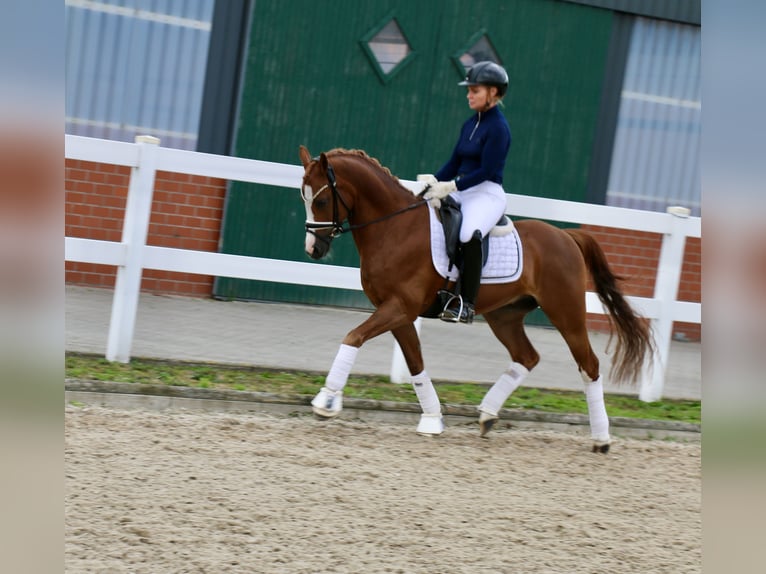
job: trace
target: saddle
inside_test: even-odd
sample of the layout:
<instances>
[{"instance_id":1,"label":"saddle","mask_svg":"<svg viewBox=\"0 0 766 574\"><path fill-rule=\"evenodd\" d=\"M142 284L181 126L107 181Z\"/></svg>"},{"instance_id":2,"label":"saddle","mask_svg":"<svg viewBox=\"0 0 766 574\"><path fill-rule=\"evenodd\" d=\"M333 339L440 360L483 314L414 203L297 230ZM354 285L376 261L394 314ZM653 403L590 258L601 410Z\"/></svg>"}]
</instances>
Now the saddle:
<instances>
[{"instance_id":1,"label":"saddle","mask_svg":"<svg viewBox=\"0 0 766 574\"><path fill-rule=\"evenodd\" d=\"M459 270L462 262L461 244L459 240L460 229L462 222L462 212L459 203L449 195L440 200L441 204L438 211L440 220L444 230L446 249L449 262L450 271L454 265L458 265ZM489 254L489 239L490 233L482 238L482 268L486 264ZM496 224L496 228L510 226L510 220L503 214Z\"/></svg>"},{"instance_id":2,"label":"saddle","mask_svg":"<svg viewBox=\"0 0 766 574\"><path fill-rule=\"evenodd\" d=\"M444 244L440 246L445 256L444 270L445 284L435 295L432 303L420 316L426 318L437 318L445 306L454 296L454 292L448 290L450 273L455 265L458 270L462 270L462 262L461 244L459 240L459 233L462 222L462 214L459 204L452 197L448 196L441 199L440 207L435 210L432 220L434 225L441 225L443 229ZM486 267L490 252L489 245L498 246L498 243L489 241L491 236L495 240L500 236L506 235L513 238L514 225L508 217L504 215L487 236L482 238L482 267ZM461 281L459 272L457 282ZM455 285L455 292L460 286ZM433 265L437 266L436 259Z\"/></svg>"}]
</instances>

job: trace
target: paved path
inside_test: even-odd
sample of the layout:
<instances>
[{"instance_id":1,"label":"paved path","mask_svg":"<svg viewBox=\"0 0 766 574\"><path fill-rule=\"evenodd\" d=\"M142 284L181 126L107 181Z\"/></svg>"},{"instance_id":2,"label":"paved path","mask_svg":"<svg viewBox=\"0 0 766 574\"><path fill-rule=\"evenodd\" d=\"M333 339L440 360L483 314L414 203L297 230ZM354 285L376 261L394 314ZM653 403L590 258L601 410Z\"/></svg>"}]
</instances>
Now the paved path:
<instances>
[{"instance_id":1,"label":"paved path","mask_svg":"<svg viewBox=\"0 0 766 574\"><path fill-rule=\"evenodd\" d=\"M326 307L271 303L231 302L184 297L141 294L132 351L132 357L225 363L326 373L344 335L367 317L369 312ZM437 320L423 320L421 332L422 346L427 371L435 381L460 381L493 382L509 361L507 353L483 321L469 326L448 324ZM66 286L66 351L105 354L113 294L111 290ZM530 327L527 334L541 356L541 361L525 382L525 386L552 389L582 390L582 382L574 362L561 336L555 329ZM701 400L701 345L697 343L672 342L663 397ZM386 334L366 343L360 351L352 374L390 375L394 344L393 336ZM606 374L610 363L606 350L609 335L592 332L592 344ZM605 392L637 395L638 389L606 383Z\"/></svg>"}]
</instances>

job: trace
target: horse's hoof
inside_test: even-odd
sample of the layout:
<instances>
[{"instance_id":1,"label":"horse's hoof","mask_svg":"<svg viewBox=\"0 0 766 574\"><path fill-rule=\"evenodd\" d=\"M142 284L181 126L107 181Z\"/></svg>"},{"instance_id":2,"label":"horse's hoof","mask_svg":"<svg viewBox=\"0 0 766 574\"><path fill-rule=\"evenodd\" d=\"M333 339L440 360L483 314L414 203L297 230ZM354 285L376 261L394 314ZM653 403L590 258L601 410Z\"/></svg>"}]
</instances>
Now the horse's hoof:
<instances>
[{"instance_id":1,"label":"horse's hoof","mask_svg":"<svg viewBox=\"0 0 766 574\"><path fill-rule=\"evenodd\" d=\"M492 414L488 412L480 410L479 420L480 432L480 438L486 438L486 436L491 430L499 419L499 418L496 414Z\"/></svg>"},{"instance_id":2,"label":"horse's hoof","mask_svg":"<svg viewBox=\"0 0 766 574\"><path fill-rule=\"evenodd\" d=\"M416 432L422 436L428 436L432 437L440 435L444 430L444 423L441 414L422 414L417 428Z\"/></svg>"},{"instance_id":3,"label":"horse's hoof","mask_svg":"<svg viewBox=\"0 0 766 574\"><path fill-rule=\"evenodd\" d=\"M480 438L488 438L486 435L491 431L498 419L494 418L483 421L479 421L480 429Z\"/></svg>"},{"instance_id":4,"label":"horse's hoof","mask_svg":"<svg viewBox=\"0 0 766 574\"><path fill-rule=\"evenodd\" d=\"M324 421L332 419L336 417L340 414L340 410L334 411L316 407L311 407L315 417L319 420L324 420Z\"/></svg>"},{"instance_id":5,"label":"horse's hoof","mask_svg":"<svg viewBox=\"0 0 766 574\"><path fill-rule=\"evenodd\" d=\"M327 420L335 417L339 415L342 409L342 391L332 391L323 387L311 402L312 409L316 417L322 420Z\"/></svg>"},{"instance_id":6,"label":"horse's hoof","mask_svg":"<svg viewBox=\"0 0 766 574\"><path fill-rule=\"evenodd\" d=\"M610 448L610 443L604 443L602 444L598 443L594 443L592 448L592 452L595 453L599 453L606 454L609 452Z\"/></svg>"}]
</instances>

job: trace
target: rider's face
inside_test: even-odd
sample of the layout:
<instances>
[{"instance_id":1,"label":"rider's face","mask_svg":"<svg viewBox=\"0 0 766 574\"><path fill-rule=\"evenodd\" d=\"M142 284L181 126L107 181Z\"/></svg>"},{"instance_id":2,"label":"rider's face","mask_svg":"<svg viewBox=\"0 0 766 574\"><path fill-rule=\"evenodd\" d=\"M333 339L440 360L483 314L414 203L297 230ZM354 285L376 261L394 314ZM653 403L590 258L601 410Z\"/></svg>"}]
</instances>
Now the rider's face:
<instances>
[{"instance_id":1,"label":"rider's face","mask_svg":"<svg viewBox=\"0 0 766 574\"><path fill-rule=\"evenodd\" d=\"M484 111L493 101L491 98L493 94L492 90L496 90L496 88L479 85L467 86L467 96L469 107L475 111Z\"/></svg>"}]
</instances>

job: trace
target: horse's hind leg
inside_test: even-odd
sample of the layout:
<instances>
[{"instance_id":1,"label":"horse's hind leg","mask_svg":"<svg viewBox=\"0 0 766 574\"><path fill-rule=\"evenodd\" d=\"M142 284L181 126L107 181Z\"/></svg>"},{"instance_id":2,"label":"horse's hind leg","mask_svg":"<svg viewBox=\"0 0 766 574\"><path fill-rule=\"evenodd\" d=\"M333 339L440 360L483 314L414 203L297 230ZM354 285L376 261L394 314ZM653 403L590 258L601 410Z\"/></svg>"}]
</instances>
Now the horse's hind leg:
<instances>
[{"instance_id":1,"label":"horse's hind leg","mask_svg":"<svg viewBox=\"0 0 766 574\"><path fill-rule=\"evenodd\" d=\"M440 402L432 382L424 367L419 338L413 323L391 330L400 347L412 377L412 384L422 410L420 421L416 430L419 434L433 436L441 434L444 428Z\"/></svg>"},{"instance_id":2,"label":"horse's hind leg","mask_svg":"<svg viewBox=\"0 0 766 574\"><path fill-rule=\"evenodd\" d=\"M584 384L584 391L586 396L593 447L593 452L608 453L610 446L609 421L605 406L603 384L599 369L599 361L591 346L586 325L585 302L578 298L579 304L575 301L568 302L564 299L558 298L555 307L545 309L547 316L564 338L577 365Z\"/></svg>"},{"instance_id":3,"label":"horse's hind leg","mask_svg":"<svg viewBox=\"0 0 766 574\"><path fill-rule=\"evenodd\" d=\"M479 421L481 437L485 437L492 428L499 417L498 413L505 402L539 361L539 355L530 342L524 330L523 319L530 309L536 307L530 300L529 304L510 305L484 314L486 320L494 334L509 352L511 359L509 366L500 376L486 394L478 408L479 412Z\"/></svg>"}]
</instances>

